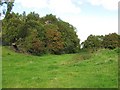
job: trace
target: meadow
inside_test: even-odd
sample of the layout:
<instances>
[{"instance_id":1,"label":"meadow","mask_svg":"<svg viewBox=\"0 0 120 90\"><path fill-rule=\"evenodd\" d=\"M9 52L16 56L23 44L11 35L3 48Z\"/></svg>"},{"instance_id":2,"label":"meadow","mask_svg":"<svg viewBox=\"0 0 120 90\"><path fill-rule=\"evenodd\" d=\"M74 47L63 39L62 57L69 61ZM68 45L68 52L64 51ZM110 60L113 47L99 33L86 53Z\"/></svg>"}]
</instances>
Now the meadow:
<instances>
[{"instance_id":1,"label":"meadow","mask_svg":"<svg viewBox=\"0 0 120 90\"><path fill-rule=\"evenodd\" d=\"M2 50L2 87L5 88L117 88L118 86L118 56L117 49L112 50L104 49L98 50L97 52L91 53L86 52L82 52L75 54L52 55L35 56L26 54L17 53L11 50L7 47L3 47Z\"/></svg>"}]
</instances>

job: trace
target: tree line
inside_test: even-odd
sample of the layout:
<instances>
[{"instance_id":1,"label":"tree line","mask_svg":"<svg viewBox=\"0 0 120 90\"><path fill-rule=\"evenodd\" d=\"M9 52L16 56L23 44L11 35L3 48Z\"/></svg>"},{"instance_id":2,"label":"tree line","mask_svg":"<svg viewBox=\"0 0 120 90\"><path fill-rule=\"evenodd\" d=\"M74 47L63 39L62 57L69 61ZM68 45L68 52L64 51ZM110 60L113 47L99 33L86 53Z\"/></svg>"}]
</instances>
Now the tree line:
<instances>
[{"instance_id":1,"label":"tree line","mask_svg":"<svg viewBox=\"0 0 120 90\"><path fill-rule=\"evenodd\" d=\"M17 45L18 49L22 52L31 53L29 54L37 55L48 54L46 53L55 54L76 53L78 53L80 50L80 46L82 46L82 49L95 51L99 49L104 48L112 49L116 48L120 46L119 41L120 43L120 35L113 33L104 36L102 35L89 35L87 39L83 42L80 45L80 40L77 35L76 32L76 28L72 25L67 22L64 21L59 18L56 18L56 16L51 14L49 14L43 17L40 17L38 13L32 12L30 12L27 16L25 11L22 14L11 12L14 2L5 2L0 1L0 5L2 5L5 3L7 4L7 9L6 13L3 9L3 14L5 14L5 18L2 21L2 44L6 46L11 46L13 43Z\"/></svg>"},{"instance_id":2,"label":"tree line","mask_svg":"<svg viewBox=\"0 0 120 90\"><path fill-rule=\"evenodd\" d=\"M76 28L67 22L64 21L58 18L57 19L55 15L50 14L43 17L40 17L38 13L32 12L27 15L26 14L24 11L23 14L21 14L12 12L8 14L7 15L3 20L2 23L2 41L3 45L7 45L9 46L13 44L11 43L14 43L19 47L21 51L29 53L36 55L47 54L45 53L55 54L72 53L74 53L79 52L80 48L80 41L76 33Z\"/></svg>"},{"instance_id":3,"label":"tree line","mask_svg":"<svg viewBox=\"0 0 120 90\"><path fill-rule=\"evenodd\" d=\"M92 34L88 36L86 40L85 41L81 43L82 49L92 50L93 51L98 51L96 50L104 48L107 49L112 49L119 48L120 46L120 35L116 33L109 33L109 34L104 36L102 35L92 35Z\"/></svg>"}]
</instances>

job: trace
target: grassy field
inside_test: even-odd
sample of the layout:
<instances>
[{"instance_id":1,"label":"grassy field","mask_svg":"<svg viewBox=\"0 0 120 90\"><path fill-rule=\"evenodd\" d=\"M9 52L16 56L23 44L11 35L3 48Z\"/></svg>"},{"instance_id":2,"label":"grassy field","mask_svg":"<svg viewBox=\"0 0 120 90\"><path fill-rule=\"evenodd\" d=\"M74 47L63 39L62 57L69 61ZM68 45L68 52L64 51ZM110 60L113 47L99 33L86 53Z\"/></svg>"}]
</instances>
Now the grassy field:
<instances>
[{"instance_id":1,"label":"grassy field","mask_svg":"<svg viewBox=\"0 0 120 90\"><path fill-rule=\"evenodd\" d=\"M100 50L95 53L91 54L83 52L82 52L78 54L72 54L56 55L52 55L36 56L26 55L18 53L16 53L10 50L7 47L3 47L2 64L2 73L3 77L2 78L2 87L5 88L116 88L118 87L117 83L118 85L118 56L116 52L116 50Z\"/></svg>"}]
</instances>

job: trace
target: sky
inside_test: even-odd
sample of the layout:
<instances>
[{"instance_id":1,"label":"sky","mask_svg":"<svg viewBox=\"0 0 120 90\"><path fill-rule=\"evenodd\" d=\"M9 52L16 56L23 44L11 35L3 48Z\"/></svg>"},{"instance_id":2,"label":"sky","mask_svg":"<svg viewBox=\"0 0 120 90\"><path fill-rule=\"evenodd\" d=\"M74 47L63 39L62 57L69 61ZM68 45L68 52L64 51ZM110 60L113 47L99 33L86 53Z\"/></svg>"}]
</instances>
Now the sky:
<instances>
[{"instance_id":1,"label":"sky","mask_svg":"<svg viewBox=\"0 0 120 90\"><path fill-rule=\"evenodd\" d=\"M118 32L118 1L120 1L120 0L15 0L14 6L12 11L17 12L22 14L25 10L27 14L34 11L40 15L40 17L44 16L47 14L51 14L55 15L61 19L68 22L74 26L77 30L77 34L80 39L81 43L82 42L91 34L96 35L103 35L116 32L117 34Z\"/></svg>"}]
</instances>

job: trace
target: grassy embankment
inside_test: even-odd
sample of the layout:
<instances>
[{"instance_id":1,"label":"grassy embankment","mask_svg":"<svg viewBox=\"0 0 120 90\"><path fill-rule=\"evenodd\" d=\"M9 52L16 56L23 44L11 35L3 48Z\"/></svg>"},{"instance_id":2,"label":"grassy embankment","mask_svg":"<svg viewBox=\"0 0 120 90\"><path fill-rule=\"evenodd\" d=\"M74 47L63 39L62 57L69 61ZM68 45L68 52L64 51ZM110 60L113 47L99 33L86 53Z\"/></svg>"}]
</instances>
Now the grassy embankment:
<instances>
[{"instance_id":1,"label":"grassy embankment","mask_svg":"<svg viewBox=\"0 0 120 90\"><path fill-rule=\"evenodd\" d=\"M2 76L3 74L2 87L5 88L114 88L118 86L117 83L118 85L117 79L118 81L118 55L116 52L116 50L100 50L95 53L91 54L83 52L82 52L78 54L74 54L54 55L50 55L38 56L26 55L18 53L16 53L8 48L7 47L3 47L2 64Z\"/></svg>"}]
</instances>

